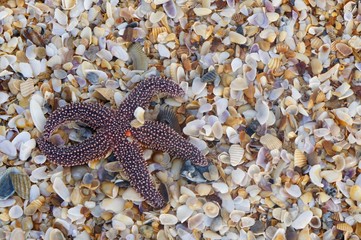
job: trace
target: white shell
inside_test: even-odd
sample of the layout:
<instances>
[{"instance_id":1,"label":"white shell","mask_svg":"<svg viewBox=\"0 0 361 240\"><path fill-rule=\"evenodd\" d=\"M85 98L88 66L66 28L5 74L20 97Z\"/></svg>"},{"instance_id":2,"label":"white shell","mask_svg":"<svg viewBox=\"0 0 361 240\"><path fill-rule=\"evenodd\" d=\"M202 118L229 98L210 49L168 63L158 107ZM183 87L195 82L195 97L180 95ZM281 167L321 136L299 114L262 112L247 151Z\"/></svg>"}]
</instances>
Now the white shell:
<instances>
[{"instance_id":1,"label":"white shell","mask_svg":"<svg viewBox=\"0 0 361 240\"><path fill-rule=\"evenodd\" d=\"M206 216L211 217L209 218L214 218L218 216L220 210L218 205L212 202L208 202L203 205L203 210Z\"/></svg>"},{"instance_id":2,"label":"white shell","mask_svg":"<svg viewBox=\"0 0 361 240\"><path fill-rule=\"evenodd\" d=\"M212 184L212 186L215 190L216 191L222 193L222 194L227 193L229 189L226 183L220 182L216 182Z\"/></svg>"},{"instance_id":3,"label":"white shell","mask_svg":"<svg viewBox=\"0 0 361 240\"><path fill-rule=\"evenodd\" d=\"M17 152L16 148L14 144L8 140L5 140L0 142L0 152L4 153L5 154L11 159L15 158L17 154Z\"/></svg>"},{"instance_id":4,"label":"white shell","mask_svg":"<svg viewBox=\"0 0 361 240\"><path fill-rule=\"evenodd\" d=\"M259 99L260 100L257 100L255 107L256 113L257 111L256 117L260 124L262 125L266 123L268 119L269 115L269 108L266 102Z\"/></svg>"},{"instance_id":5,"label":"white shell","mask_svg":"<svg viewBox=\"0 0 361 240\"><path fill-rule=\"evenodd\" d=\"M293 221L292 226L293 227L296 229L302 229L306 227L309 223L313 216L313 213L309 210L303 212Z\"/></svg>"},{"instance_id":6,"label":"white shell","mask_svg":"<svg viewBox=\"0 0 361 240\"><path fill-rule=\"evenodd\" d=\"M36 99L39 99L39 96L33 96L30 101L30 111L33 122L37 129L41 132L43 132L45 124L46 124L46 119L40 105L38 100Z\"/></svg>"},{"instance_id":7,"label":"white shell","mask_svg":"<svg viewBox=\"0 0 361 240\"><path fill-rule=\"evenodd\" d=\"M163 225L169 226L170 225L175 225L178 221L177 217L171 214L161 214L159 217L160 223Z\"/></svg>"},{"instance_id":8,"label":"white shell","mask_svg":"<svg viewBox=\"0 0 361 240\"><path fill-rule=\"evenodd\" d=\"M290 184L286 184L285 189L288 194L294 198L299 198L302 194L300 187L297 185Z\"/></svg>"},{"instance_id":9,"label":"white shell","mask_svg":"<svg viewBox=\"0 0 361 240\"><path fill-rule=\"evenodd\" d=\"M237 170L233 170L231 174L232 180L235 184L240 185L241 185L242 182L246 176L246 172L245 172L241 169L235 169Z\"/></svg>"},{"instance_id":10,"label":"white shell","mask_svg":"<svg viewBox=\"0 0 361 240\"><path fill-rule=\"evenodd\" d=\"M30 156L32 151L35 147L36 146L36 142L35 139L31 139L27 141L26 142L21 144L20 149L19 155L19 159L23 161L27 160Z\"/></svg>"},{"instance_id":11,"label":"white shell","mask_svg":"<svg viewBox=\"0 0 361 240\"><path fill-rule=\"evenodd\" d=\"M188 207L189 206L183 205L179 207L178 206L176 213L176 215L178 219L181 223L185 222L193 213L193 210Z\"/></svg>"},{"instance_id":12,"label":"white shell","mask_svg":"<svg viewBox=\"0 0 361 240\"><path fill-rule=\"evenodd\" d=\"M56 177L53 184L53 188L56 193L65 201L70 202L70 193L68 189L61 178L60 177Z\"/></svg>"},{"instance_id":13,"label":"white shell","mask_svg":"<svg viewBox=\"0 0 361 240\"><path fill-rule=\"evenodd\" d=\"M310 179L312 183L319 187L323 187L324 186L321 181L322 181L322 178L320 174L321 172L321 167L318 163L317 165L312 166L309 172Z\"/></svg>"},{"instance_id":14,"label":"white shell","mask_svg":"<svg viewBox=\"0 0 361 240\"><path fill-rule=\"evenodd\" d=\"M134 188L128 187L130 188L128 188L124 191L122 196L124 200L128 200L136 202L140 202L145 200L144 199L138 192L136 192Z\"/></svg>"},{"instance_id":15,"label":"white shell","mask_svg":"<svg viewBox=\"0 0 361 240\"><path fill-rule=\"evenodd\" d=\"M123 212L125 200L122 198L112 198L114 199L108 198L104 198L100 205L100 208L104 209L106 211L111 211L115 213L120 213L122 210Z\"/></svg>"},{"instance_id":16,"label":"white shell","mask_svg":"<svg viewBox=\"0 0 361 240\"><path fill-rule=\"evenodd\" d=\"M18 205L14 205L16 206L11 207L9 211L9 214L10 218L15 219L20 218L23 214L23 209Z\"/></svg>"},{"instance_id":17,"label":"white shell","mask_svg":"<svg viewBox=\"0 0 361 240\"><path fill-rule=\"evenodd\" d=\"M126 50L124 49L120 46L114 46L111 48L111 52L113 55L114 56L123 61L127 61L129 60L129 56Z\"/></svg>"},{"instance_id":18,"label":"white shell","mask_svg":"<svg viewBox=\"0 0 361 240\"><path fill-rule=\"evenodd\" d=\"M245 151L240 145L235 145L231 145L231 146L229 150L230 159L230 163L232 166L236 166L242 163L243 158Z\"/></svg>"},{"instance_id":19,"label":"white shell","mask_svg":"<svg viewBox=\"0 0 361 240\"><path fill-rule=\"evenodd\" d=\"M137 107L135 111L134 112L134 117L142 124L146 123L145 122L144 118L145 110L141 107Z\"/></svg>"},{"instance_id":20,"label":"white shell","mask_svg":"<svg viewBox=\"0 0 361 240\"><path fill-rule=\"evenodd\" d=\"M321 177L324 178L327 182L331 183L339 181L343 180L342 179L342 172L338 171L330 170L325 170L327 171L322 171L320 174Z\"/></svg>"}]
</instances>

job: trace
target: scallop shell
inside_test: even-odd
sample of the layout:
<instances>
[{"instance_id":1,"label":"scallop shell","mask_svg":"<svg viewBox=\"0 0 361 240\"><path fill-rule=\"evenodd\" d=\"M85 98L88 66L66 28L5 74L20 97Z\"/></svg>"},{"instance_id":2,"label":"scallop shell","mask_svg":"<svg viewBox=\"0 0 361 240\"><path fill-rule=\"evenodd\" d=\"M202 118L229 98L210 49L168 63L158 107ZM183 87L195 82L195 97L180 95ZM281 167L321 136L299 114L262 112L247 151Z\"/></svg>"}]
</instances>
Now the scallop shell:
<instances>
[{"instance_id":1,"label":"scallop shell","mask_svg":"<svg viewBox=\"0 0 361 240\"><path fill-rule=\"evenodd\" d=\"M157 38L158 40L158 35L164 32L168 32L167 31L166 27L154 27L149 35L149 39L152 43L156 43L158 41Z\"/></svg>"},{"instance_id":2,"label":"scallop shell","mask_svg":"<svg viewBox=\"0 0 361 240\"><path fill-rule=\"evenodd\" d=\"M35 213L45 202L45 198L43 196L39 196L38 198L33 201L26 207L25 206L24 213L24 214L29 216L35 214Z\"/></svg>"},{"instance_id":3,"label":"scallop shell","mask_svg":"<svg viewBox=\"0 0 361 240\"><path fill-rule=\"evenodd\" d=\"M296 149L294 153L294 165L295 167L299 167L301 168L307 165L307 158L303 152L301 150L297 149Z\"/></svg>"},{"instance_id":4,"label":"scallop shell","mask_svg":"<svg viewBox=\"0 0 361 240\"><path fill-rule=\"evenodd\" d=\"M133 62L133 66L134 70L146 70L148 69L149 59L142 49L142 46L138 43L133 43L128 49L128 53Z\"/></svg>"},{"instance_id":5,"label":"scallop shell","mask_svg":"<svg viewBox=\"0 0 361 240\"><path fill-rule=\"evenodd\" d=\"M282 142L276 137L270 134L266 134L260 138L260 141L263 146L270 150L278 149L282 148Z\"/></svg>"},{"instance_id":6,"label":"scallop shell","mask_svg":"<svg viewBox=\"0 0 361 240\"><path fill-rule=\"evenodd\" d=\"M244 161L242 161L245 151L240 145L232 145L229 150L230 160L230 162L232 166L236 166L242 163Z\"/></svg>"},{"instance_id":7,"label":"scallop shell","mask_svg":"<svg viewBox=\"0 0 361 240\"><path fill-rule=\"evenodd\" d=\"M350 224L344 223L338 223L336 226L337 229L345 232L349 232L349 233L353 232L353 230L352 226L348 225Z\"/></svg>"},{"instance_id":8,"label":"scallop shell","mask_svg":"<svg viewBox=\"0 0 361 240\"><path fill-rule=\"evenodd\" d=\"M317 50L322 46L323 42L320 38L316 37L313 37L313 39L312 37L310 41L311 45L312 50L313 49L317 49Z\"/></svg>"},{"instance_id":9,"label":"scallop shell","mask_svg":"<svg viewBox=\"0 0 361 240\"><path fill-rule=\"evenodd\" d=\"M30 195L30 191L31 185L30 179L28 175L24 173L12 173L14 174L10 174L10 177L15 191L18 195L19 196L24 199L29 199Z\"/></svg>"},{"instance_id":10,"label":"scallop shell","mask_svg":"<svg viewBox=\"0 0 361 240\"><path fill-rule=\"evenodd\" d=\"M268 65L269 69L273 70L279 68L282 64L282 59L277 57L276 58L272 58L268 63Z\"/></svg>"},{"instance_id":11,"label":"scallop shell","mask_svg":"<svg viewBox=\"0 0 361 240\"><path fill-rule=\"evenodd\" d=\"M18 169L14 168L8 168L8 169L1 173L0 174L0 190L1 188L0 195L0 200L5 200L7 199L14 194L15 190L12 183L11 179L11 175L13 174L20 173L20 172Z\"/></svg>"}]
</instances>

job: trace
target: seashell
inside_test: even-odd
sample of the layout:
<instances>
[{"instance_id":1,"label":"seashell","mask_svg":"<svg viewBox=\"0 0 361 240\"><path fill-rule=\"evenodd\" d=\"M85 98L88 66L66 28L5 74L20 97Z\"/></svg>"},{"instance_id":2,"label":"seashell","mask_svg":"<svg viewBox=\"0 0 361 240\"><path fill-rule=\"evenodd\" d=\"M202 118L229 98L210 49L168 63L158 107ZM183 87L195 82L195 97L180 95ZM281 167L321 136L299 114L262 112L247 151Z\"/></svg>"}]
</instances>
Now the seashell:
<instances>
[{"instance_id":1,"label":"seashell","mask_svg":"<svg viewBox=\"0 0 361 240\"><path fill-rule=\"evenodd\" d=\"M208 15L212 13L212 10L208 8L193 8L194 13L198 16L204 16Z\"/></svg>"},{"instance_id":2,"label":"seashell","mask_svg":"<svg viewBox=\"0 0 361 240\"><path fill-rule=\"evenodd\" d=\"M163 8L168 17L173 18L175 18L177 15L177 9L175 4L173 0L168 0L167 2L163 3Z\"/></svg>"},{"instance_id":3,"label":"seashell","mask_svg":"<svg viewBox=\"0 0 361 240\"><path fill-rule=\"evenodd\" d=\"M106 195L111 198L115 198L118 195L119 189L120 188L113 183L111 182L103 182L100 187L101 187L102 192Z\"/></svg>"},{"instance_id":4,"label":"seashell","mask_svg":"<svg viewBox=\"0 0 361 240\"><path fill-rule=\"evenodd\" d=\"M239 145L233 144L235 145L231 145L230 149L229 149L230 163L232 166L236 166L242 163L243 158L245 151L240 145Z\"/></svg>"},{"instance_id":5,"label":"seashell","mask_svg":"<svg viewBox=\"0 0 361 240\"><path fill-rule=\"evenodd\" d=\"M68 189L61 178L60 177L56 177L54 181L53 186L54 191L65 201L68 202L70 201L70 193Z\"/></svg>"},{"instance_id":6,"label":"seashell","mask_svg":"<svg viewBox=\"0 0 361 240\"><path fill-rule=\"evenodd\" d=\"M352 54L352 48L347 45L347 44L340 42L335 45L335 46L338 51L339 52L345 57L350 56L348 55Z\"/></svg>"},{"instance_id":7,"label":"seashell","mask_svg":"<svg viewBox=\"0 0 361 240\"><path fill-rule=\"evenodd\" d=\"M236 32L230 31L229 34L230 41L233 43L239 44L241 45L246 43L247 42L247 38L240 34Z\"/></svg>"},{"instance_id":8,"label":"seashell","mask_svg":"<svg viewBox=\"0 0 361 240\"><path fill-rule=\"evenodd\" d=\"M157 121L161 122L166 124L176 131L176 132L181 133L181 129L176 115L175 112L168 107L165 107L161 108L158 115L157 116Z\"/></svg>"},{"instance_id":9,"label":"seashell","mask_svg":"<svg viewBox=\"0 0 361 240\"><path fill-rule=\"evenodd\" d=\"M214 218L218 216L220 209L218 205L212 202L208 202L203 205L203 210L206 216L211 217L209 218Z\"/></svg>"},{"instance_id":10,"label":"seashell","mask_svg":"<svg viewBox=\"0 0 361 240\"><path fill-rule=\"evenodd\" d=\"M311 48L314 49L318 50L323 44L323 41L318 37L312 37L310 41L311 45Z\"/></svg>"},{"instance_id":11,"label":"seashell","mask_svg":"<svg viewBox=\"0 0 361 240\"><path fill-rule=\"evenodd\" d=\"M31 94L35 92L34 83L32 79L29 79L24 82L20 84L20 90L21 94L23 97L27 97L31 95Z\"/></svg>"},{"instance_id":12,"label":"seashell","mask_svg":"<svg viewBox=\"0 0 361 240\"><path fill-rule=\"evenodd\" d=\"M204 225L205 215L203 213L199 213L193 216L188 219L188 228L191 230L200 228L202 225L203 223Z\"/></svg>"},{"instance_id":13,"label":"seashell","mask_svg":"<svg viewBox=\"0 0 361 240\"><path fill-rule=\"evenodd\" d=\"M49 236L49 240L66 240L66 239L63 234L59 229L54 228L50 230Z\"/></svg>"},{"instance_id":14,"label":"seashell","mask_svg":"<svg viewBox=\"0 0 361 240\"><path fill-rule=\"evenodd\" d=\"M286 236L285 231L283 228L279 228L275 233L272 239L273 240L287 240Z\"/></svg>"},{"instance_id":15,"label":"seashell","mask_svg":"<svg viewBox=\"0 0 361 240\"><path fill-rule=\"evenodd\" d=\"M46 121L46 119L40 105L39 100L39 96L33 96L30 101L30 111L33 122L37 129L41 132L43 132Z\"/></svg>"},{"instance_id":16,"label":"seashell","mask_svg":"<svg viewBox=\"0 0 361 240\"><path fill-rule=\"evenodd\" d=\"M339 181L343 180L342 179L342 172L330 170L325 170L320 173L320 176L326 180L327 182L331 183Z\"/></svg>"},{"instance_id":17,"label":"seashell","mask_svg":"<svg viewBox=\"0 0 361 240\"><path fill-rule=\"evenodd\" d=\"M60 10L61 9L56 8L54 12L54 19L56 19L59 24L63 25L67 25L68 21L68 17L65 13Z\"/></svg>"},{"instance_id":18,"label":"seashell","mask_svg":"<svg viewBox=\"0 0 361 240\"><path fill-rule=\"evenodd\" d=\"M0 173L0 190L1 188L0 195L0 200L5 200L7 199L14 194L15 190L15 189L12 183L11 176L11 175L20 174L21 174L20 170L14 167L11 167Z\"/></svg>"},{"instance_id":19,"label":"seashell","mask_svg":"<svg viewBox=\"0 0 361 240\"><path fill-rule=\"evenodd\" d=\"M235 184L240 185L241 185L246 176L246 172L244 172L244 171L240 169L235 169L237 170L233 170L231 174L232 180Z\"/></svg>"},{"instance_id":20,"label":"seashell","mask_svg":"<svg viewBox=\"0 0 361 240\"><path fill-rule=\"evenodd\" d=\"M15 158L17 154L17 152L16 148L14 144L8 140L2 140L0 146L0 152L4 153L5 154L11 159Z\"/></svg>"},{"instance_id":21,"label":"seashell","mask_svg":"<svg viewBox=\"0 0 361 240\"><path fill-rule=\"evenodd\" d=\"M31 185L30 179L28 175L24 173L14 173L10 174L11 181L15 191L18 195L19 196L24 199L29 199L30 195L30 191Z\"/></svg>"},{"instance_id":22,"label":"seashell","mask_svg":"<svg viewBox=\"0 0 361 240\"><path fill-rule=\"evenodd\" d=\"M353 185L349 190L350 196L351 199L355 201L361 201L361 187L357 185Z\"/></svg>"},{"instance_id":23,"label":"seashell","mask_svg":"<svg viewBox=\"0 0 361 240\"><path fill-rule=\"evenodd\" d=\"M204 82L211 83L209 82L214 83L218 78L219 80L219 77L215 70L212 70L208 72L202 76L201 81Z\"/></svg>"},{"instance_id":24,"label":"seashell","mask_svg":"<svg viewBox=\"0 0 361 240\"><path fill-rule=\"evenodd\" d=\"M297 149L296 149L294 153L294 166L297 167L303 168L303 167L307 165L307 158L303 152L301 150Z\"/></svg>"},{"instance_id":25,"label":"seashell","mask_svg":"<svg viewBox=\"0 0 361 240\"><path fill-rule=\"evenodd\" d=\"M45 203L45 198L43 196L39 196L38 198L33 201L27 206L26 206L24 210L24 214L28 216L34 215L37 210Z\"/></svg>"},{"instance_id":26,"label":"seashell","mask_svg":"<svg viewBox=\"0 0 361 240\"><path fill-rule=\"evenodd\" d=\"M351 227L349 224L345 223L338 223L336 226L337 229L341 231L352 233L353 231L352 225Z\"/></svg>"},{"instance_id":27,"label":"seashell","mask_svg":"<svg viewBox=\"0 0 361 240\"><path fill-rule=\"evenodd\" d=\"M316 216L313 216L310 221L309 225L313 228L316 228L317 229L321 227L322 225L322 223L320 217Z\"/></svg>"},{"instance_id":28,"label":"seashell","mask_svg":"<svg viewBox=\"0 0 361 240\"><path fill-rule=\"evenodd\" d=\"M330 44L324 44L319 48L318 59L323 63L325 63L327 60L329 56L331 49Z\"/></svg>"},{"instance_id":29,"label":"seashell","mask_svg":"<svg viewBox=\"0 0 361 240\"><path fill-rule=\"evenodd\" d=\"M17 219L21 217L23 215L23 211L21 207L19 205L15 205L11 207L9 211L9 217L13 219Z\"/></svg>"},{"instance_id":30,"label":"seashell","mask_svg":"<svg viewBox=\"0 0 361 240\"><path fill-rule=\"evenodd\" d=\"M153 43L159 42L158 41L158 35L162 33L167 32L167 31L166 27L155 27L153 28L152 29L152 30L149 35L149 40Z\"/></svg>"},{"instance_id":31,"label":"seashell","mask_svg":"<svg viewBox=\"0 0 361 240\"><path fill-rule=\"evenodd\" d=\"M260 141L263 146L270 150L278 149L282 148L282 142L276 137L272 135L267 133L268 134L266 134L260 138Z\"/></svg>"},{"instance_id":32,"label":"seashell","mask_svg":"<svg viewBox=\"0 0 361 240\"><path fill-rule=\"evenodd\" d=\"M317 186L321 187L325 186L320 182L322 181L321 172L321 166L319 164L315 164L317 165L312 166L309 172L309 177L310 175L311 182Z\"/></svg>"},{"instance_id":33,"label":"seashell","mask_svg":"<svg viewBox=\"0 0 361 240\"><path fill-rule=\"evenodd\" d=\"M210 185L201 183L202 184L197 184L195 188L195 191L201 196L205 196L209 195L212 190L212 187Z\"/></svg>"},{"instance_id":34,"label":"seashell","mask_svg":"<svg viewBox=\"0 0 361 240\"><path fill-rule=\"evenodd\" d=\"M289 48L289 46L285 43L278 43L276 46L277 53L284 53L288 52Z\"/></svg>"},{"instance_id":35,"label":"seashell","mask_svg":"<svg viewBox=\"0 0 361 240\"><path fill-rule=\"evenodd\" d=\"M242 217L241 219L241 223L242 227L246 228L249 227L253 226L255 223L255 219L250 217Z\"/></svg>"},{"instance_id":36,"label":"seashell","mask_svg":"<svg viewBox=\"0 0 361 240\"><path fill-rule=\"evenodd\" d=\"M276 58L272 58L268 63L267 65L269 69L274 70L280 67L281 67L282 63L282 59L277 57Z\"/></svg>"},{"instance_id":37,"label":"seashell","mask_svg":"<svg viewBox=\"0 0 361 240\"><path fill-rule=\"evenodd\" d=\"M106 211L110 211L116 213L120 213L124 208L125 199L118 197L113 199L107 198L103 199L101 203L100 204L100 208Z\"/></svg>"},{"instance_id":38,"label":"seashell","mask_svg":"<svg viewBox=\"0 0 361 240\"><path fill-rule=\"evenodd\" d=\"M160 223L163 225L167 226L171 225L175 225L178 221L177 217L171 214L161 214L159 217Z\"/></svg>"},{"instance_id":39,"label":"seashell","mask_svg":"<svg viewBox=\"0 0 361 240\"><path fill-rule=\"evenodd\" d=\"M321 61L317 58L313 58L310 63L312 71L313 74L316 75L321 73L323 69L323 67Z\"/></svg>"},{"instance_id":40,"label":"seashell","mask_svg":"<svg viewBox=\"0 0 361 240\"><path fill-rule=\"evenodd\" d=\"M145 110L141 107L137 107L134 112L134 116L138 122L139 122L143 125L145 123L144 114L145 114Z\"/></svg>"},{"instance_id":41,"label":"seashell","mask_svg":"<svg viewBox=\"0 0 361 240\"><path fill-rule=\"evenodd\" d=\"M69 10L73 9L76 5L77 4L77 0L62 0L62 8L65 10Z\"/></svg>"},{"instance_id":42,"label":"seashell","mask_svg":"<svg viewBox=\"0 0 361 240\"><path fill-rule=\"evenodd\" d=\"M149 59L142 49L142 46L138 43L132 43L128 49L128 53L130 57L133 62L133 66L134 70L142 70L146 71L148 69Z\"/></svg>"},{"instance_id":43,"label":"seashell","mask_svg":"<svg viewBox=\"0 0 361 240\"><path fill-rule=\"evenodd\" d=\"M188 207L189 206L184 205L177 207L176 215L178 219L181 223L185 222L193 213L193 210Z\"/></svg>"},{"instance_id":44,"label":"seashell","mask_svg":"<svg viewBox=\"0 0 361 240\"><path fill-rule=\"evenodd\" d=\"M295 228L296 230L298 229L302 229L306 227L312 219L313 215L312 211L308 210L303 212L299 215L297 217L293 222L291 226Z\"/></svg>"},{"instance_id":45,"label":"seashell","mask_svg":"<svg viewBox=\"0 0 361 240\"><path fill-rule=\"evenodd\" d=\"M256 117L259 123L262 125L266 123L269 117L270 113L269 108L266 102L259 99L260 100L257 100L255 107L256 113L257 111Z\"/></svg>"},{"instance_id":46,"label":"seashell","mask_svg":"<svg viewBox=\"0 0 361 240\"><path fill-rule=\"evenodd\" d=\"M288 194L294 198L299 198L302 194L300 187L296 185L292 185L292 184L288 182L288 183L285 184L285 189Z\"/></svg>"}]
</instances>

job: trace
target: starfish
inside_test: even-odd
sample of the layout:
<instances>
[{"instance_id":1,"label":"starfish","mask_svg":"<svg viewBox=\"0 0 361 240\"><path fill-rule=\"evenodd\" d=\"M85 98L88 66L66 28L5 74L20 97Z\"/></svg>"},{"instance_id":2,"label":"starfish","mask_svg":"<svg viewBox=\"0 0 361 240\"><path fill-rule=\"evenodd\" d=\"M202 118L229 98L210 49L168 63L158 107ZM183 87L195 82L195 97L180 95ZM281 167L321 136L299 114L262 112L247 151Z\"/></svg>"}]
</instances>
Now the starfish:
<instances>
[{"instance_id":1,"label":"starfish","mask_svg":"<svg viewBox=\"0 0 361 240\"><path fill-rule=\"evenodd\" d=\"M120 105L118 109L114 110L105 107L99 104L85 103L74 103L58 109L51 114L46 123L44 129L43 136L38 138L37 142L40 149L46 156L48 160L56 164L64 166L72 166L85 164L88 162L103 158L112 151L117 159L121 164L130 181L131 186L147 200L150 205L157 209L161 208L165 205L165 201L161 194L156 189L153 183L142 153L142 146L155 150L167 152L172 156L191 161L194 165L204 166L209 164L206 159L198 149L166 124L154 121L147 121L140 127L136 128L131 126L130 122L134 119L133 113L137 107L146 108L154 95L158 93L164 93L173 97L185 95L183 91L174 81L161 77L151 77L139 83L130 93ZM71 146L59 147L52 144L49 140L52 133L61 125L70 121L79 121L86 124L95 131L95 134L80 143Z\"/></svg>"}]
</instances>

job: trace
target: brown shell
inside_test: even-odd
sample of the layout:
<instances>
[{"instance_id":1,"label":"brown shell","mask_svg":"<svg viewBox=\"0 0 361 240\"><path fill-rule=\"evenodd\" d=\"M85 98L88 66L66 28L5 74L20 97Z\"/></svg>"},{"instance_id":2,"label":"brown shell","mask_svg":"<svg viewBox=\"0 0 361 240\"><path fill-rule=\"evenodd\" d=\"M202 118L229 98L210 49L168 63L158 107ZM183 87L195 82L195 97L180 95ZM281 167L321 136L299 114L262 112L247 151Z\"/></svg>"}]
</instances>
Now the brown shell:
<instances>
[{"instance_id":1,"label":"brown shell","mask_svg":"<svg viewBox=\"0 0 361 240\"><path fill-rule=\"evenodd\" d=\"M353 232L353 230L352 226L348 225L350 224L344 223L340 223L336 225L336 228L339 230L346 232Z\"/></svg>"},{"instance_id":2,"label":"brown shell","mask_svg":"<svg viewBox=\"0 0 361 240\"><path fill-rule=\"evenodd\" d=\"M302 168L307 165L307 158L303 152L301 150L297 149L296 149L294 153L294 163L295 167L299 167Z\"/></svg>"},{"instance_id":3,"label":"brown shell","mask_svg":"<svg viewBox=\"0 0 361 240\"><path fill-rule=\"evenodd\" d=\"M280 58L272 58L268 63L268 65L269 69L273 70L279 68L282 64L282 59Z\"/></svg>"},{"instance_id":4,"label":"brown shell","mask_svg":"<svg viewBox=\"0 0 361 240\"><path fill-rule=\"evenodd\" d=\"M156 43L157 42L157 38L160 33L167 32L167 28L165 27L155 27L154 29L153 27L149 35L149 39L152 43Z\"/></svg>"},{"instance_id":5,"label":"brown shell","mask_svg":"<svg viewBox=\"0 0 361 240\"><path fill-rule=\"evenodd\" d=\"M133 62L133 69L136 70L146 70L148 69L149 59L145 53L142 49L142 46L138 43L133 43L128 49L128 51L129 55Z\"/></svg>"},{"instance_id":6,"label":"brown shell","mask_svg":"<svg viewBox=\"0 0 361 240\"><path fill-rule=\"evenodd\" d=\"M289 46L285 43L278 43L276 47L277 52L280 53L285 53L289 50Z\"/></svg>"},{"instance_id":7,"label":"brown shell","mask_svg":"<svg viewBox=\"0 0 361 240\"><path fill-rule=\"evenodd\" d=\"M29 216L30 215L36 214L35 213L45 202L45 198L42 196L39 197L35 200L30 203L26 208L25 206L24 213L24 214Z\"/></svg>"},{"instance_id":8,"label":"brown shell","mask_svg":"<svg viewBox=\"0 0 361 240\"><path fill-rule=\"evenodd\" d=\"M318 50L323 44L323 42L320 38L316 37L314 37L310 40L311 46L311 48L314 49Z\"/></svg>"}]
</instances>

